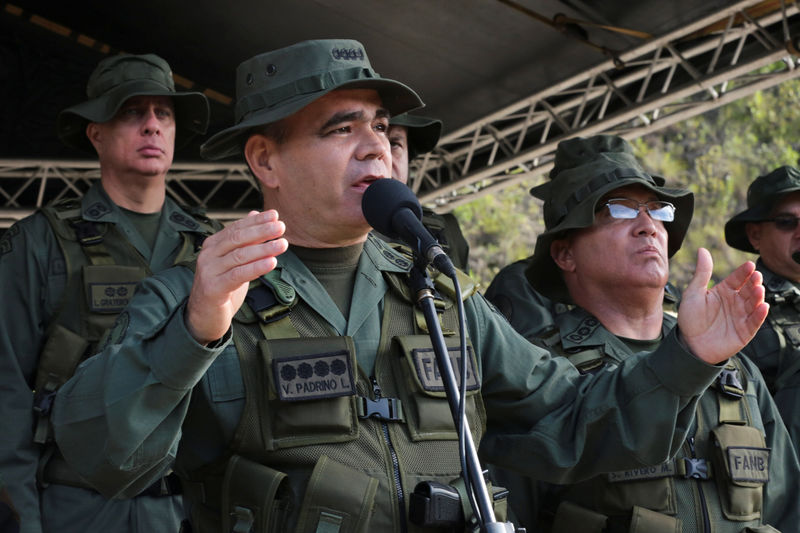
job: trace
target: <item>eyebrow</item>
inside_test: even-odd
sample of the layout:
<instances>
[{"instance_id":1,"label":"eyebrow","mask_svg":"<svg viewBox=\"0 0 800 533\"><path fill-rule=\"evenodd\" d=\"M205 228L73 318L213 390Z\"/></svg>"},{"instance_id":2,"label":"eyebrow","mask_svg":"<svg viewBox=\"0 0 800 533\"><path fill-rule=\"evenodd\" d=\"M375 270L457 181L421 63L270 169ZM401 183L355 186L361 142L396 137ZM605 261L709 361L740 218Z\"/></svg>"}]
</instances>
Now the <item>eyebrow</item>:
<instances>
[{"instance_id":1,"label":"eyebrow","mask_svg":"<svg viewBox=\"0 0 800 533\"><path fill-rule=\"evenodd\" d=\"M319 130L325 130L335 125L347 122L365 120L365 114L362 109L357 111L345 111L336 113L321 126ZM387 118L391 116L388 110L383 108L376 109L375 118Z\"/></svg>"}]
</instances>

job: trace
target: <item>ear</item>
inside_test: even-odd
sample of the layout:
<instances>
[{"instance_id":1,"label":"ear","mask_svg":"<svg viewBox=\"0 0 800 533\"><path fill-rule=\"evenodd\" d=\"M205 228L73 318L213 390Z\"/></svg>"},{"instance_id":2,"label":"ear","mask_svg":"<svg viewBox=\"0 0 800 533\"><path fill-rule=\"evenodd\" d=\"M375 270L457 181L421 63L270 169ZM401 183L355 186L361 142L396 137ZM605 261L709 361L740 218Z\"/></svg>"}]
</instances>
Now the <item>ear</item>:
<instances>
[{"instance_id":1,"label":"ear","mask_svg":"<svg viewBox=\"0 0 800 533\"><path fill-rule=\"evenodd\" d=\"M572 251L571 244L568 238L564 238L562 239L557 239L552 242L550 248L551 257L558 267L565 272L574 272L576 267Z\"/></svg>"},{"instance_id":2,"label":"ear","mask_svg":"<svg viewBox=\"0 0 800 533\"><path fill-rule=\"evenodd\" d=\"M94 147L97 152L100 153L100 148L102 141L102 129L97 123L93 122L89 122L86 127L86 135L89 140Z\"/></svg>"},{"instance_id":3,"label":"ear","mask_svg":"<svg viewBox=\"0 0 800 533\"><path fill-rule=\"evenodd\" d=\"M279 188L279 182L277 173L274 169L273 159L277 157L277 146L274 141L260 134L252 134L245 143L244 154L250 168L256 178L267 188Z\"/></svg>"},{"instance_id":4,"label":"ear","mask_svg":"<svg viewBox=\"0 0 800 533\"><path fill-rule=\"evenodd\" d=\"M758 252L760 248L761 232L761 224L749 222L745 224L745 231L752 247Z\"/></svg>"}]
</instances>

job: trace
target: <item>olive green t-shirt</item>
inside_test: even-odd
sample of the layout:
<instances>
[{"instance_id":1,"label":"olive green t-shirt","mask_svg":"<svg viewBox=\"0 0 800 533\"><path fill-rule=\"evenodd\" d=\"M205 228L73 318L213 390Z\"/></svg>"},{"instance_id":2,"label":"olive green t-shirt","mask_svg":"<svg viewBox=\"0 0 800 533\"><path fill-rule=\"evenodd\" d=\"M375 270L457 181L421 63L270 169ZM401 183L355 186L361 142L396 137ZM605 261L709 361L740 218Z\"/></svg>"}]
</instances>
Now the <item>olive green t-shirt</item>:
<instances>
[{"instance_id":1,"label":"olive green t-shirt","mask_svg":"<svg viewBox=\"0 0 800 533\"><path fill-rule=\"evenodd\" d=\"M119 207L122 212L128 219L139 233L147 244L152 252L154 248L157 237L160 224L161 215L161 211L153 213L142 213L133 211Z\"/></svg>"},{"instance_id":2,"label":"olive green t-shirt","mask_svg":"<svg viewBox=\"0 0 800 533\"><path fill-rule=\"evenodd\" d=\"M290 248L297 257L301 260L324 287L345 318L349 316L349 312L357 268L363 247L363 243L350 246L337 248L309 248L291 245Z\"/></svg>"}]
</instances>

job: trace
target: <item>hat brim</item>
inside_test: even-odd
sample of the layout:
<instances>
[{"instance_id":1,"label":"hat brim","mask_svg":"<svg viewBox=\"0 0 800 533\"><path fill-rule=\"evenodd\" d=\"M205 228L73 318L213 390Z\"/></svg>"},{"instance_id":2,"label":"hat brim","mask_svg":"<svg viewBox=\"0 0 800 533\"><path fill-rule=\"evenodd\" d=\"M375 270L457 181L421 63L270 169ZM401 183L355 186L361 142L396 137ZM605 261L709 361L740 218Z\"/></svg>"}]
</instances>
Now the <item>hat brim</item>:
<instances>
[{"instance_id":1,"label":"hat brim","mask_svg":"<svg viewBox=\"0 0 800 533\"><path fill-rule=\"evenodd\" d=\"M615 181L602 188L571 210L567 216L557 225L539 235L530 264L526 271L526 275L532 286L543 295L557 302L573 303L563 279L561 270L552 259L550 250L552 242L570 230L591 227L594 222L594 216L601 198L611 191L630 185L640 185L654 192L659 199L673 203L676 208L676 219L664 224L668 234L668 257L672 257L680 248L687 232L693 214L694 194L685 190L660 187L654 187L637 177L632 177ZM592 205L591 211L585 207L590 201ZM664 182L662 177L659 181Z\"/></svg>"},{"instance_id":2,"label":"hat brim","mask_svg":"<svg viewBox=\"0 0 800 533\"><path fill-rule=\"evenodd\" d=\"M345 89L376 89L381 97L383 105L394 115L422 107L424 104L417 94L409 87L399 82L388 79L359 79L329 88L325 90L297 96L288 102L283 101L272 107L265 108L253 113L234 126L223 130L210 137L201 147L200 152L203 158L215 160L237 155L241 155L244 144L251 128L268 125L287 117L300 110L331 91Z\"/></svg>"},{"instance_id":3,"label":"hat brim","mask_svg":"<svg viewBox=\"0 0 800 533\"><path fill-rule=\"evenodd\" d=\"M160 84L147 80L135 80L121 85L97 98L86 101L66 109L59 114L57 121L57 133L62 142L68 146L93 153L95 149L86 135L86 127L90 122L103 123L112 120L124 102L133 97L140 96L166 96L172 98L176 119L176 149L185 146L196 134L203 134L207 131L210 115L210 109L207 98L200 92L174 92Z\"/></svg>"},{"instance_id":4,"label":"hat brim","mask_svg":"<svg viewBox=\"0 0 800 533\"><path fill-rule=\"evenodd\" d=\"M760 222L769 217L773 209L778 198L786 194L800 190L800 187L790 187L778 191L770 197L768 202L761 203L760 205L752 207L732 217L725 225L724 231L726 243L733 248L746 252L758 254L759 253L751 244L746 232L746 224L750 222Z\"/></svg>"},{"instance_id":5,"label":"hat brim","mask_svg":"<svg viewBox=\"0 0 800 533\"><path fill-rule=\"evenodd\" d=\"M390 125L395 126L403 126L407 128L409 159L412 159L418 155L427 153L434 149L438 143L443 125L441 120L408 114L403 114L397 117L393 117L390 121Z\"/></svg>"}]
</instances>

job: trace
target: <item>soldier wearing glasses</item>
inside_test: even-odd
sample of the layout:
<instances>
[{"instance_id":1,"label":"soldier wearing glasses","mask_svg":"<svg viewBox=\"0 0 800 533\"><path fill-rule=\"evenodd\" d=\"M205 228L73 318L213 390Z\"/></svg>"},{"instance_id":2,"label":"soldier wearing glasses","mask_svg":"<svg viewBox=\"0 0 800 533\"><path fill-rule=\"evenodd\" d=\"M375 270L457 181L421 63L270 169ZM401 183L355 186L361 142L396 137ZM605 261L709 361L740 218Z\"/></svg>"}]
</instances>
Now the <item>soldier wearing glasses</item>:
<instances>
[{"instance_id":1,"label":"soldier wearing glasses","mask_svg":"<svg viewBox=\"0 0 800 533\"><path fill-rule=\"evenodd\" d=\"M731 218L725 226L725 239L735 249L758 254L757 269L762 272L766 292L765 298L770 305L769 315L754 339L743 351L760 369L787 426L797 449L800 442L800 263L800 231L797 226L800 215L800 171L794 167L784 166L754 180L748 189L746 210Z\"/></svg>"},{"instance_id":2,"label":"soldier wearing glasses","mask_svg":"<svg viewBox=\"0 0 800 533\"><path fill-rule=\"evenodd\" d=\"M680 247L692 217L693 197L689 191L664 187L664 179L647 174L634 157L630 145L619 137L605 135L564 141L558 146L551 180L530 191L544 202L545 231L540 235L525 275L530 286L544 297L572 308L553 317L554 325L532 341L569 360L583 374L615 373L628 358L657 349L675 327L675 319L662 308L664 288L669 272L669 259ZM508 470L495 471L500 482L511 490L510 502L519 522L531 530L557 532L691 532L796 531L800 503L794 486L799 467L790 439L757 368L738 354L727 362L719 379L700 398L686 438L676 456L645 468L610 472L570 486L537 482ZM520 299L516 297L513 322L516 327L529 315ZM697 269L711 267L708 251L700 249ZM687 289L684 305L697 296L694 279Z\"/></svg>"}]
</instances>

